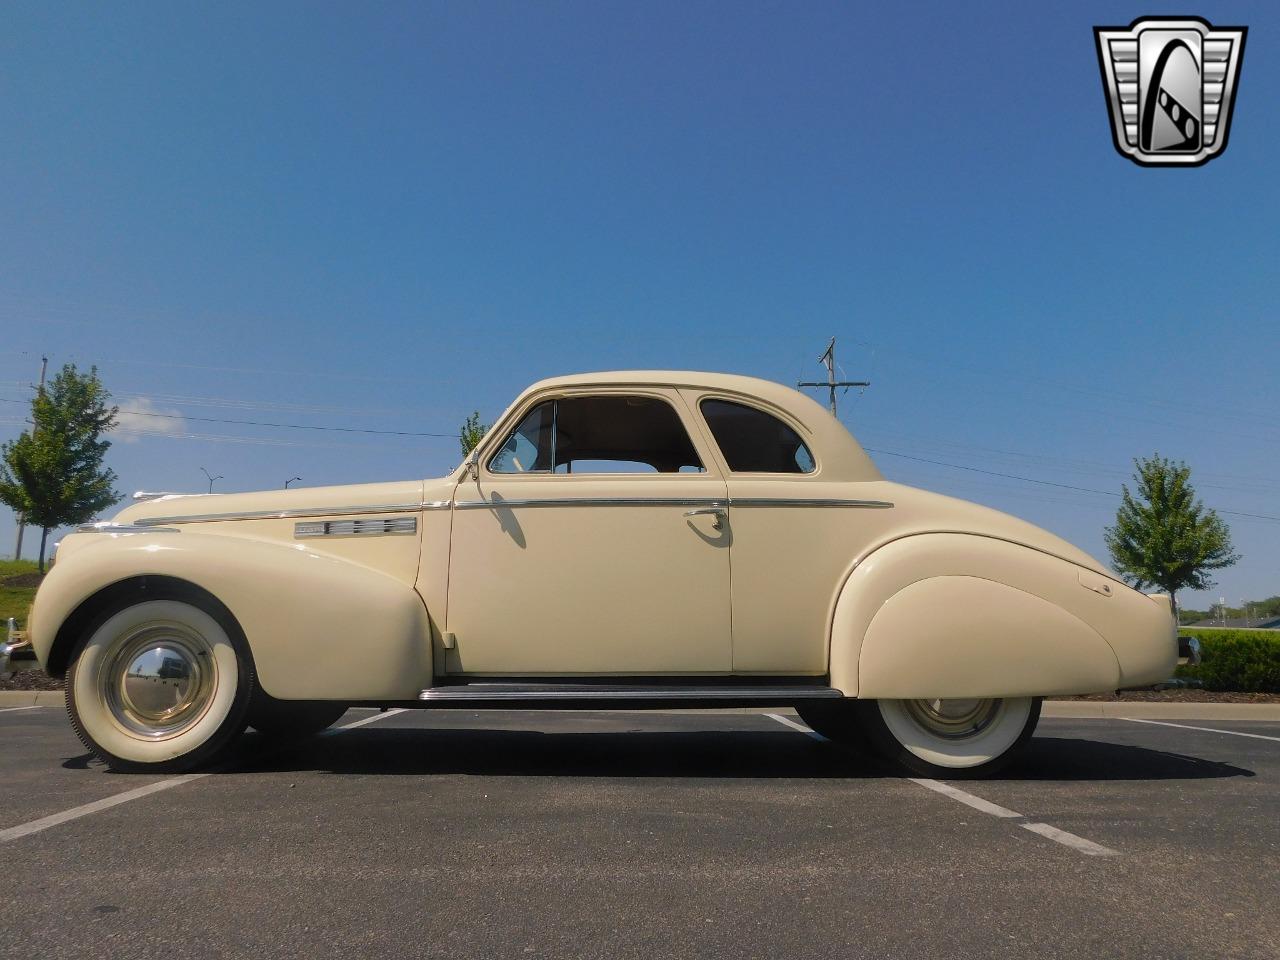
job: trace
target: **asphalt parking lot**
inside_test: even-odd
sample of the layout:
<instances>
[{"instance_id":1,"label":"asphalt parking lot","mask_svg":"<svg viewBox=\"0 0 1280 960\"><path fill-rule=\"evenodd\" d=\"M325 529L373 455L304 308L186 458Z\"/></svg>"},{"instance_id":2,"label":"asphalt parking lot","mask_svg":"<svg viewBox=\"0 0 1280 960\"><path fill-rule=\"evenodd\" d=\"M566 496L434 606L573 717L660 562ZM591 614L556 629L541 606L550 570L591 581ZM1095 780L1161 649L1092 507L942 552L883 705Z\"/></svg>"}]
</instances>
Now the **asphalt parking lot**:
<instances>
[{"instance_id":1,"label":"asphalt parking lot","mask_svg":"<svg viewBox=\"0 0 1280 960\"><path fill-rule=\"evenodd\" d=\"M303 956L558 957L1276 957L1280 942L1280 722L1043 719L1029 753L998 780L940 783L890 777L863 758L805 734L790 711L692 713L348 712L341 731L282 750L249 733L220 771L193 778L114 775L86 756L59 707L0 711L0 873L7 894L0 952L5 957Z\"/></svg>"}]
</instances>

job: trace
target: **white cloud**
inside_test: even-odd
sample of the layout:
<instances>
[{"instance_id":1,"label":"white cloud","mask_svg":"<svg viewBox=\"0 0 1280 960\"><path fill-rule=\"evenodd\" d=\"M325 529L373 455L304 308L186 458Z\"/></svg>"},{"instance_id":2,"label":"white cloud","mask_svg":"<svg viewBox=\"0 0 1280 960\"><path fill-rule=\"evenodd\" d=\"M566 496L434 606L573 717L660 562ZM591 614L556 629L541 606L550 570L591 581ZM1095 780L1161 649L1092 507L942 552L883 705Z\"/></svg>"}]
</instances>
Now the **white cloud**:
<instances>
[{"instance_id":1,"label":"white cloud","mask_svg":"<svg viewBox=\"0 0 1280 960\"><path fill-rule=\"evenodd\" d=\"M186 433L186 422L177 409L157 407L150 399L141 397L126 400L120 403L117 418L118 422L115 431L124 443L137 443L142 436L176 436Z\"/></svg>"}]
</instances>

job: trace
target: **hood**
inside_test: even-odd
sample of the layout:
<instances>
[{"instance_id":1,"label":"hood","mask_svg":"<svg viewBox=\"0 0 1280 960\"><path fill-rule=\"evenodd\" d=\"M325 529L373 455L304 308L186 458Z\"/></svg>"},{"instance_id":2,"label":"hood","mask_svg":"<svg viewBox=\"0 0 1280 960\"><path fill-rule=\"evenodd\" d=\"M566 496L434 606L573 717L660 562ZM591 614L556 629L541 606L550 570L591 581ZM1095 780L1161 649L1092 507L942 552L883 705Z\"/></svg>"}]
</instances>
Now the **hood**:
<instances>
[{"instance_id":1,"label":"hood","mask_svg":"<svg viewBox=\"0 0 1280 960\"><path fill-rule=\"evenodd\" d=\"M168 495L134 504L124 509L112 519L119 523L135 523L140 520L160 518L181 522L183 518L205 518L223 515L251 516L303 511L311 512L329 510L345 512L367 507L402 507L406 510L416 510L422 502L424 483L420 481L362 484L223 494Z\"/></svg>"}]
</instances>

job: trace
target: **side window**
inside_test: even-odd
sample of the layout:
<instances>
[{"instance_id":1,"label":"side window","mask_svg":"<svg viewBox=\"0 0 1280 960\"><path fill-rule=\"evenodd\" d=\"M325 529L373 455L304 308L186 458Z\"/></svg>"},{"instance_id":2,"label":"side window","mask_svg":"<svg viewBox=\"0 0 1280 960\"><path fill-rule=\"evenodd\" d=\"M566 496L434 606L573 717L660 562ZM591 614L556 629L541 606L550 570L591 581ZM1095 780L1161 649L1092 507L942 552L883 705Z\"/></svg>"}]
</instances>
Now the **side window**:
<instances>
[{"instance_id":1,"label":"side window","mask_svg":"<svg viewBox=\"0 0 1280 960\"><path fill-rule=\"evenodd\" d=\"M646 473L703 472L703 466L684 427L674 409L665 401L647 396L574 397L544 402L533 409L509 436L488 466L493 473L552 472L563 474L582 473Z\"/></svg>"},{"instance_id":2,"label":"side window","mask_svg":"<svg viewBox=\"0 0 1280 960\"><path fill-rule=\"evenodd\" d=\"M745 405L720 399L705 399L699 406L714 438L732 472L807 473L814 471L815 462L808 448L794 429L773 415Z\"/></svg>"}]
</instances>

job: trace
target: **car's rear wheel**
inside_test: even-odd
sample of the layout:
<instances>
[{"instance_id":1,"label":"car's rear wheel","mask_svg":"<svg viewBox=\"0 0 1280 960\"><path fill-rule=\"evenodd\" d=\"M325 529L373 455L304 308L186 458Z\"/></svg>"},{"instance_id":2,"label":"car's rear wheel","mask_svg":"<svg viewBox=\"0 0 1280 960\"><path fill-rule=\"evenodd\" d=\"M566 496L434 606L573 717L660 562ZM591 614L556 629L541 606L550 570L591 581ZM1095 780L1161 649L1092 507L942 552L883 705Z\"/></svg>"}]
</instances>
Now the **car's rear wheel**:
<instances>
[{"instance_id":1,"label":"car's rear wheel","mask_svg":"<svg viewBox=\"0 0 1280 960\"><path fill-rule=\"evenodd\" d=\"M294 739L314 735L329 727L347 711L347 704L319 701L283 701L268 697L259 691L259 695L251 707L249 715L249 726L265 736L281 739Z\"/></svg>"},{"instance_id":2,"label":"car's rear wheel","mask_svg":"<svg viewBox=\"0 0 1280 960\"><path fill-rule=\"evenodd\" d=\"M1030 739L1040 716L1041 698L1021 697L1017 698L948 698L858 701L859 726L876 752L889 762L912 773L949 778L989 775L1004 767Z\"/></svg>"},{"instance_id":3,"label":"car's rear wheel","mask_svg":"<svg viewBox=\"0 0 1280 960\"><path fill-rule=\"evenodd\" d=\"M164 598L120 605L102 615L73 655L66 678L66 704L75 731L88 748L117 770L172 772L188 770L209 762L243 730L256 679L247 644L234 620L216 605L191 598Z\"/></svg>"}]
</instances>

